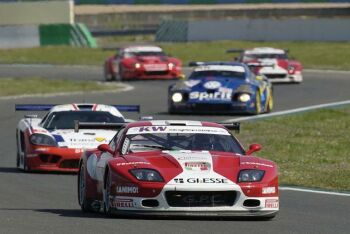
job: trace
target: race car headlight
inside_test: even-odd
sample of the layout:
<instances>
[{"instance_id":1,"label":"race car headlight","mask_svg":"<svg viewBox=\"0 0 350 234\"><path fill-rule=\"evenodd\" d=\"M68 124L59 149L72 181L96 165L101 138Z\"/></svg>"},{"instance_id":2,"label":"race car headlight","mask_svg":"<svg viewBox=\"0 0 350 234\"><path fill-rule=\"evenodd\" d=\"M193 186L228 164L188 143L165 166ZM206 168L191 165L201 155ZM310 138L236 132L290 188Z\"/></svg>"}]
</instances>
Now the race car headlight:
<instances>
[{"instance_id":1,"label":"race car headlight","mask_svg":"<svg viewBox=\"0 0 350 234\"><path fill-rule=\"evenodd\" d=\"M175 102L181 102L183 99L183 95L180 93L174 93L172 96L172 101Z\"/></svg>"},{"instance_id":2,"label":"race car headlight","mask_svg":"<svg viewBox=\"0 0 350 234\"><path fill-rule=\"evenodd\" d=\"M134 65L136 69L138 69L142 66L141 65L140 63L135 63L135 65Z\"/></svg>"},{"instance_id":3,"label":"race car headlight","mask_svg":"<svg viewBox=\"0 0 350 234\"><path fill-rule=\"evenodd\" d=\"M243 102L247 102L251 99L249 94L243 93L244 94L240 94L238 98L239 100L239 101Z\"/></svg>"},{"instance_id":4,"label":"race car headlight","mask_svg":"<svg viewBox=\"0 0 350 234\"><path fill-rule=\"evenodd\" d=\"M264 175L265 171L261 170L249 169L245 170L240 171L239 175L238 182L256 182L261 181Z\"/></svg>"},{"instance_id":5,"label":"race car headlight","mask_svg":"<svg viewBox=\"0 0 350 234\"><path fill-rule=\"evenodd\" d=\"M171 70L175 67L175 64L173 63L168 63L168 67L170 71Z\"/></svg>"},{"instance_id":6,"label":"race car headlight","mask_svg":"<svg viewBox=\"0 0 350 234\"><path fill-rule=\"evenodd\" d=\"M164 180L160 174L156 171L151 169L133 169L129 171L136 179L141 181L156 182L163 182Z\"/></svg>"},{"instance_id":7,"label":"race car headlight","mask_svg":"<svg viewBox=\"0 0 350 234\"><path fill-rule=\"evenodd\" d=\"M289 67L288 65L288 72L291 73L295 72L295 67L290 65Z\"/></svg>"},{"instance_id":8,"label":"race car headlight","mask_svg":"<svg viewBox=\"0 0 350 234\"><path fill-rule=\"evenodd\" d=\"M34 134L30 136L30 142L35 145L39 145L52 146L57 146L57 143L54 138L51 137L47 135L43 134Z\"/></svg>"}]
</instances>

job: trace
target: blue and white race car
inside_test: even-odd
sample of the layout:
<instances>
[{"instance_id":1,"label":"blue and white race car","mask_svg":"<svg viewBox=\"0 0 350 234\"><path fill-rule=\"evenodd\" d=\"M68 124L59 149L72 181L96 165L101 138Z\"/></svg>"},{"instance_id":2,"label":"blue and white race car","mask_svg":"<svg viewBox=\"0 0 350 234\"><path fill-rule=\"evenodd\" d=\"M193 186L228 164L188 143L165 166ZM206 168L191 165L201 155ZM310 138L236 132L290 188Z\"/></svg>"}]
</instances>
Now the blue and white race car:
<instances>
[{"instance_id":1,"label":"blue and white race car","mask_svg":"<svg viewBox=\"0 0 350 234\"><path fill-rule=\"evenodd\" d=\"M238 113L257 114L269 112L273 109L273 100L272 85L265 76L258 76L251 72L248 66L242 63L230 62L209 62L205 63L201 62L192 63L189 66L196 66L187 80L169 86L168 95L168 110L170 114L177 113Z\"/></svg>"}]
</instances>

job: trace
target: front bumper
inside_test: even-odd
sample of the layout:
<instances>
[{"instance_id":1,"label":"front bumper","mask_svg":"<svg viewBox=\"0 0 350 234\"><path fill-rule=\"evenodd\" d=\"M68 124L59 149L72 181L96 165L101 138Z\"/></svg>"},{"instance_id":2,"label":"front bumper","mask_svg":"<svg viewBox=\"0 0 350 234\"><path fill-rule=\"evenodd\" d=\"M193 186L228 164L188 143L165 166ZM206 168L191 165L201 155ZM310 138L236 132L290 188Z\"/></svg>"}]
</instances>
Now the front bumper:
<instances>
[{"instance_id":1,"label":"front bumper","mask_svg":"<svg viewBox=\"0 0 350 234\"><path fill-rule=\"evenodd\" d=\"M169 112L172 113L177 113L181 114L191 113L191 114L195 113L206 114L219 114L217 113L224 114L250 114L254 113L255 109L255 104L254 102L244 103L235 102L222 104L204 103L176 103L176 104L171 102L169 105Z\"/></svg>"},{"instance_id":2,"label":"front bumper","mask_svg":"<svg viewBox=\"0 0 350 234\"><path fill-rule=\"evenodd\" d=\"M138 79L142 80L153 79L164 79L169 80L174 79L178 79L181 77L182 73L179 71L175 69L174 70L156 71L135 70L124 70L123 75L122 73L123 80L131 80Z\"/></svg>"},{"instance_id":3,"label":"front bumper","mask_svg":"<svg viewBox=\"0 0 350 234\"><path fill-rule=\"evenodd\" d=\"M285 74L280 76L272 77L268 75L266 75L268 78L270 82L277 83L301 83L303 81L303 77L301 73L297 74Z\"/></svg>"},{"instance_id":4,"label":"front bumper","mask_svg":"<svg viewBox=\"0 0 350 234\"><path fill-rule=\"evenodd\" d=\"M82 154L83 150L81 149L62 148L54 147L42 147L34 150L33 152L26 155L28 170L33 171L41 171L64 172L78 172L78 164Z\"/></svg>"},{"instance_id":5,"label":"front bumper","mask_svg":"<svg viewBox=\"0 0 350 234\"><path fill-rule=\"evenodd\" d=\"M116 214L135 215L173 216L212 216L235 217L273 217L279 212L279 200L278 196L252 197L246 196L239 187L233 185L225 187L186 187L167 185L157 196L153 197L116 196L110 196L110 201L112 205L112 209ZM187 206L180 202L176 204L169 202L170 197L167 194L167 192L180 192L190 193L190 195L181 197L182 201L187 203ZM226 193L229 192L235 194L232 198L233 199L232 203L223 203L224 199L222 195L220 198L220 193ZM208 197L207 194L213 192L215 197ZM192 196L191 193L199 193L199 196Z\"/></svg>"}]
</instances>

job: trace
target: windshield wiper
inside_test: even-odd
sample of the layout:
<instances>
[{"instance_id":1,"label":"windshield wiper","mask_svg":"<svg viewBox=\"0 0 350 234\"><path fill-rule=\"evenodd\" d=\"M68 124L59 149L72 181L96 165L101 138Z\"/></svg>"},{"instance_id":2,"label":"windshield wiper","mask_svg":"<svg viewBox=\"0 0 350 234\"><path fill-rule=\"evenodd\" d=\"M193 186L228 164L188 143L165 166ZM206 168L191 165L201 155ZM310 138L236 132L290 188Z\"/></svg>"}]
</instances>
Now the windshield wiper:
<instances>
[{"instance_id":1,"label":"windshield wiper","mask_svg":"<svg viewBox=\"0 0 350 234\"><path fill-rule=\"evenodd\" d=\"M157 149L166 150L172 150L172 148L168 148L163 146L158 145L154 145L140 144L133 144L132 147L134 146L139 147L144 147Z\"/></svg>"}]
</instances>

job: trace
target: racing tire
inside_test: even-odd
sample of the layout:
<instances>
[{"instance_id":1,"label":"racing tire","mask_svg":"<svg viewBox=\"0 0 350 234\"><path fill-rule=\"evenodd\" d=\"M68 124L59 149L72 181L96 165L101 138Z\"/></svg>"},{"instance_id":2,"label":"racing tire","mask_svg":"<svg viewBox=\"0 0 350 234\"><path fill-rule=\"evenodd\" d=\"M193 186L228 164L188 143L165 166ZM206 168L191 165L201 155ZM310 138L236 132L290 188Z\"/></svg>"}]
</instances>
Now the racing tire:
<instances>
[{"instance_id":1,"label":"racing tire","mask_svg":"<svg viewBox=\"0 0 350 234\"><path fill-rule=\"evenodd\" d=\"M106 82L113 81L117 80L116 79L116 76L114 74L110 74L108 71L107 66L106 64L104 67L104 77Z\"/></svg>"},{"instance_id":2,"label":"racing tire","mask_svg":"<svg viewBox=\"0 0 350 234\"><path fill-rule=\"evenodd\" d=\"M109 172L107 172L107 174L105 178L104 190L103 195L103 210L104 212L107 216L111 216L112 214L112 208L110 202L110 194L111 180L110 176L111 177Z\"/></svg>"},{"instance_id":3,"label":"racing tire","mask_svg":"<svg viewBox=\"0 0 350 234\"><path fill-rule=\"evenodd\" d=\"M257 115L260 114L262 109L261 104L261 98L259 90L256 91L255 105L255 109L253 113L253 114Z\"/></svg>"},{"instance_id":4,"label":"racing tire","mask_svg":"<svg viewBox=\"0 0 350 234\"><path fill-rule=\"evenodd\" d=\"M20 157L19 146L18 148L19 144L18 136L18 132L16 129L16 166L19 170L20 164Z\"/></svg>"},{"instance_id":5,"label":"racing tire","mask_svg":"<svg viewBox=\"0 0 350 234\"><path fill-rule=\"evenodd\" d=\"M270 94L267 105L266 109L266 113L270 113L273 109L274 102L273 100L272 91L271 89Z\"/></svg>"},{"instance_id":6,"label":"racing tire","mask_svg":"<svg viewBox=\"0 0 350 234\"><path fill-rule=\"evenodd\" d=\"M85 212L94 212L94 210L92 207L92 201L86 198L86 173L84 163L81 163L78 173L78 201L82 211Z\"/></svg>"}]
</instances>

